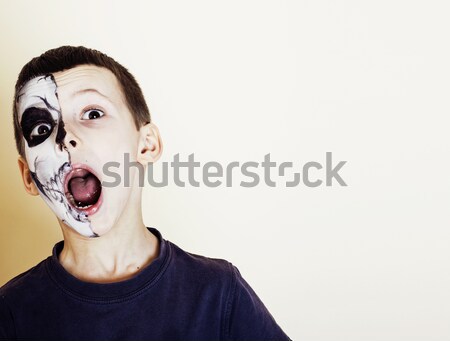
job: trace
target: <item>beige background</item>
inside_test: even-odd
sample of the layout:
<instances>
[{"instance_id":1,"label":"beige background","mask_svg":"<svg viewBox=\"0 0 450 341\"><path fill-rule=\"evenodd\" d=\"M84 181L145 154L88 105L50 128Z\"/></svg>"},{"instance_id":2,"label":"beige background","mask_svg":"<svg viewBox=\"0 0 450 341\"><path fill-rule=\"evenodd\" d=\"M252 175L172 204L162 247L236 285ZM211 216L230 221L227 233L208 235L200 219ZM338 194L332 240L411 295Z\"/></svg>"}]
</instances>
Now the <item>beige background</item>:
<instances>
[{"instance_id":1,"label":"beige background","mask_svg":"<svg viewBox=\"0 0 450 341\"><path fill-rule=\"evenodd\" d=\"M80 44L104 51L129 68L141 84L165 144L163 161L170 161L176 152L185 158L192 152L200 162L261 161L267 152L277 161L292 161L299 166L308 161L324 162L325 152L332 151L335 159L349 161L341 173L349 187L290 188L261 186L252 188L146 188L144 195L145 223L158 228L163 236L189 251L233 261L285 330L294 340L450 340L450 226L449 97L450 83L449 6L447 1L160 1L124 2L102 1L1 1L0 15L0 148L1 170L0 285L50 255L52 245L62 237L54 217L42 200L25 195L17 169L11 117L11 102L15 80L23 64L45 50L65 44Z\"/></svg>"}]
</instances>

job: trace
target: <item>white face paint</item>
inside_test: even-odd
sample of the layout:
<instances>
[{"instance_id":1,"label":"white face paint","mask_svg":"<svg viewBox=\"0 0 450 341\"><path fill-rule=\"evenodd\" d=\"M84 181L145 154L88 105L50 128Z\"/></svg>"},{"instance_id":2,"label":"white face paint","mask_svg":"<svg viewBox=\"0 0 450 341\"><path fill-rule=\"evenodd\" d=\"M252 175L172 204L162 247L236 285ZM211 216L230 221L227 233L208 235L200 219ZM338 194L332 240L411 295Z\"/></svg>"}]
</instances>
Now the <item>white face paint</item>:
<instances>
[{"instance_id":1,"label":"white face paint","mask_svg":"<svg viewBox=\"0 0 450 341\"><path fill-rule=\"evenodd\" d=\"M98 235L93 232L88 212L96 212L85 209L77 209L73 201L69 202L71 195L66 196L68 186L67 182L69 173L73 177L75 172L83 172L83 170L74 170L71 163L71 156L64 144L65 132L61 112L61 108L58 101L57 86L53 75L35 77L25 84L20 91L17 100L18 117L22 130L25 149L25 156L34 182L45 202L64 223L85 237L94 237Z\"/></svg>"}]
</instances>

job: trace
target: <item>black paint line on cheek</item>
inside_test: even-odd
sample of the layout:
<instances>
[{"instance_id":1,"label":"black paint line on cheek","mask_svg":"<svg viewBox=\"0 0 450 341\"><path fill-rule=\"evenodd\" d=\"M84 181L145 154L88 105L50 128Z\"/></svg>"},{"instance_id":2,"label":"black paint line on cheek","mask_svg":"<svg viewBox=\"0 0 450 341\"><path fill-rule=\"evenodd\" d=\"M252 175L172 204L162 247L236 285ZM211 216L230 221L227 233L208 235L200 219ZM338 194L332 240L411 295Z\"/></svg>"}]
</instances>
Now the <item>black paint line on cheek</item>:
<instances>
[{"instance_id":1,"label":"black paint line on cheek","mask_svg":"<svg viewBox=\"0 0 450 341\"><path fill-rule=\"evenodd\" d=\"M50 198L43 187L43 186L39 179L38 178L36 173L30 171L31 176L35 184L38 188L41 193L50 200L51 200Z\"/></svg>"},{"instance_id":2,"label":"black paint line on cheek","mask_svg":"<svg viewBox=\"0 0 450 341\"><path fill-rule=\"evenodd\" d=\"M65 170L66 169L64 168L70 164L66 161L58 170L50 180L53 183L58 187L58 180L61 182L61 186L64 180L63 178ZM30 171L31 176L35 184L43 195L44 195L51 201L58 200L50 198L48 194L46 193L49 191L45 189L38 177L36 173L37 172L32 172ZM63 191L57 190L52 190L60 195L61 195L61 199L57 201L65 206L70 210L70 206L66 205L63 198L65 197L65 195ZM34 166L36 170L37 168L37 157L34 162Z\"/></svg>"}]
</instances>

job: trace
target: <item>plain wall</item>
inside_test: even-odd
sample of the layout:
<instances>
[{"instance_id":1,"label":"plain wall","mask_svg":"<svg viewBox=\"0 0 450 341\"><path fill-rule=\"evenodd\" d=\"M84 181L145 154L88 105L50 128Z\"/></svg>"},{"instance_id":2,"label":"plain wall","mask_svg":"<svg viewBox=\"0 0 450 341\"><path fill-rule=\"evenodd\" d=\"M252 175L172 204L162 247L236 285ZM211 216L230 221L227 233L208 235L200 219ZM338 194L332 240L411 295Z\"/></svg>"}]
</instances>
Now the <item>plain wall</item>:
<instances>
[{"instance_id":1,"label":"plain wall","mask_svg":"<svg viewBox=\"0 0 450 341\"><path fill-rule=\"evenodd\" d=\"M274 162L292 161L299 171L304 163L311 161L325 162L325 152L333 152L333 159L348 161L340 173L349 186L285 187L281 179L275 189L262 184L254 188L230 187L185 187L145 188L143 206L146 225L158 228L165 237L188 251L227 259L236 265L292 340L450 340L450 217L449 109L450 65L448 2L442 1L140 1L1 1L0 17L0 153L1 165L0 188L0 285L48 256L55 242L62 239L55 217L40 198L26 195L18 171L11 116L13 89L19 70L31 58L60 45L84 45L105 52L130 69L143 88L155 123L159 128L164 142L164 154L160 162L170 162L177 152L184 161L191 152L201 162L261 161L268 152ZM323 177L323 169L312 174Z\"/></svg>"}]
</instances>

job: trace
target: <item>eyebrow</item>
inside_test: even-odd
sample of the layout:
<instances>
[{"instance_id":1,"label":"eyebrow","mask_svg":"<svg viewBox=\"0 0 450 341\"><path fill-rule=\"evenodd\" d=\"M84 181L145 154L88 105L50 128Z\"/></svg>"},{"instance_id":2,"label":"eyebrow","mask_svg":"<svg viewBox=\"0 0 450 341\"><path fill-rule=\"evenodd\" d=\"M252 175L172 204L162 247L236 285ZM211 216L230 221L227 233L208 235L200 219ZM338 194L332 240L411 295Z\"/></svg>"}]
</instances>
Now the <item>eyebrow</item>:
<instances>
[{"instance_id":1,"label":"eyebrow","mask_svg":"<svg viewBox=\"0 0 450 341\"><path fill-rule=\"evenodd\" d=\"M99 90L93 88L89 88L87 89L83 89L75 92L74 95L82 94L87 93L95 93L106 99L111 102L111 99L105 95L100 92Z\"/></svg>"}]
</instances>

